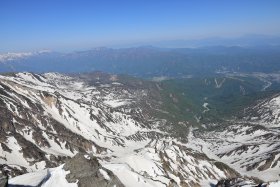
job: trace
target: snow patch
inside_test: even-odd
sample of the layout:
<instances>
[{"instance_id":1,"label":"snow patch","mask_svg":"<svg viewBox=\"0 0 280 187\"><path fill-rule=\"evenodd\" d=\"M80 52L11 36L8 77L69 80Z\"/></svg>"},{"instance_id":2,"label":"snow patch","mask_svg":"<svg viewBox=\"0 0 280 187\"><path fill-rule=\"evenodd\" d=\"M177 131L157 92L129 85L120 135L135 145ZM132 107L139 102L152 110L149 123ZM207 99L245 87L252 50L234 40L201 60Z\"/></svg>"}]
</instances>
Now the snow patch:
<instances>
[{"instance_id":1,"label":"snow patch","mask_svg":"<svg viewBox=\"0 0 280 187\"><path fill-rule=\"evenodd\" d=\"M44 170L36 172L24 174L9 180L9 185L21 185L32 186L51 187L58 187L56 186L63 187L78 187L77 183L78 181L75 183L68 183L65 176L71 172L63 170L63 165L60 166L56 168L53 168Z\"/></svg>"}]
</instances>

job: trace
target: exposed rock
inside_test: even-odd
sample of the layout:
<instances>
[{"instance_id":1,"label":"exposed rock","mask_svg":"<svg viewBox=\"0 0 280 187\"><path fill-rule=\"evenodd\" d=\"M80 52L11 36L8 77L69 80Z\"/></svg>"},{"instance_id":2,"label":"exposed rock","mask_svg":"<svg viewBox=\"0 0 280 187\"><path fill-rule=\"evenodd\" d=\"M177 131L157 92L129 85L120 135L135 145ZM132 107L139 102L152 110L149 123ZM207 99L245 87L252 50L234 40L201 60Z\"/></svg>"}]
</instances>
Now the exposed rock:
<instances>
[{"instance_id":1,"label":"exposed rock","mask_svg":"<svg viewBox=\"0 0 280 187\"><path fill-rule=\"evenodd\" d=\"M4 175L1 173L0 174L0 187L6 187L8 183L8 177Z\"/></svg>"},{"instance_id":2,"label":"exposed rock","mask_svg":"<svg viewBox=\"0 0 280 187\"><path fill-rule=\"evenodd\" d=\"M66 177L66 179L71 183L75 183L78 179L78 186L81 187L114 187L124 187L124 186L120 181L111 171L104 168L100 165L96 157L91 156L82 154L77 154L71 159L67 160L64 166L64 169L68 171L69 169L70 173Z\"/></svg>"},{"instance_id":3,"label":"exposed rock","mask_svg":"<svg viewBox=\"0 0 280 187\"><path fill-rule=\"evenodd\" d=\"M218 182L215 186L216 187L246 187L244 186L249 187L268 187L268 185L256 179L252 178L232 178L230 179L223 179L219 181Z\"/></svg>"},{"instance_id":4,"label":"exposed rock","mask_svg":"<svg viewBox=\"0 0 280 187\"><path fill-rule=\"evenodd\" d=\"M258 179L253 177L254 178L248 178L246 177L242 178L238 177L240 178L235 178L223 179L219 181L218 182L215 186L216 187L248 187L267 187L270 186L266 183L265 183Z\"/></svg>"}]
</instances>

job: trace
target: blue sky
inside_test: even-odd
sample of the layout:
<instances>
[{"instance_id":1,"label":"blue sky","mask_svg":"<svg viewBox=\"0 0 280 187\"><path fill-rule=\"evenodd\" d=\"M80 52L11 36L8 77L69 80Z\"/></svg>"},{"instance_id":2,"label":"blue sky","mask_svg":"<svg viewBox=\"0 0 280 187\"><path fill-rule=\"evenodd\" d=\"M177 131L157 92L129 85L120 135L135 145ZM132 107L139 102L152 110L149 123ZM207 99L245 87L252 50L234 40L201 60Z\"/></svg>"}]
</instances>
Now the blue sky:
<instances>
[{"instance_id":1,"label":"blue sky","mask_svg":"<svg viewBox=\"0 0 280 187\"><path fill-rule=\"evenodd\" d=\"M142 43L155 41L181 39L195 39L213 37L235 37L246 34L255 34L276 35L280 34L280 0L184 0L103 0L98 1L72 0L0 0L0 52L15 51L24 51L44 49L61 50L59 51L84 49L99 46L128 45L134 43Z\"/></svg>"}]
</instances>

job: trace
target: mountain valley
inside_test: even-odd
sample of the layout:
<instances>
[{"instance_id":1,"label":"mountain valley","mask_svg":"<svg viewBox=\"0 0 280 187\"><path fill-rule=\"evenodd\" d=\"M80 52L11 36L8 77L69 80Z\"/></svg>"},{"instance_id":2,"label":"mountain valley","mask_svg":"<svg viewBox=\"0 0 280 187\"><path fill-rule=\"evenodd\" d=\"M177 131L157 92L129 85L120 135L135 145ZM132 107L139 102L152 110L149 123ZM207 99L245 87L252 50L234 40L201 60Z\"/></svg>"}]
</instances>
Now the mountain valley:
<instances>
[{"instance_id":1,"label":"mountain valley","mask_svg":"<svg viewBox=\"0 0 280 187\"><path fill-rule=\"evenodd\" d=\"M151 81L122 75L118 75L95 72L96 73L74 74L70 75L55 73L36 74L28 73L5 74L0 77L1 127L0 168L3 174L10 176L9 185L51 186L55 184L55 178L63 178L60 186L87 186L86 179L95 176L100 185L117 186L208 186L222 179L245 177L246 184L257 184L261 181L267 182L279 180L280 168L278 112L279 106L279 98L277 94L278 82L273 79L272 83L274 91L262 91L264 82L258 79L245 77L225 78L203 78L204 85L196 83L201 80L191 79L182 82L191 85L195 82L197 90L187 90L190 86L182 86L181 80ZM233 89L238 88L235 94L240 99L244 93L240 88L241 84L249 92L262 92L262 96L249 103L240 106L242 112L223 118L216 117L220 112L212 113L212 110L221 111L225 109L213 105L210 100L214 101L220 95L224 95L230 85ZM88 162L94 170L79 168L78 164L84 164ZM206 95L210 105L204 105ZM211 95L204 91L214 89ZM200 96L194 93L203 93Z\"/></svg>"}]
</instances>

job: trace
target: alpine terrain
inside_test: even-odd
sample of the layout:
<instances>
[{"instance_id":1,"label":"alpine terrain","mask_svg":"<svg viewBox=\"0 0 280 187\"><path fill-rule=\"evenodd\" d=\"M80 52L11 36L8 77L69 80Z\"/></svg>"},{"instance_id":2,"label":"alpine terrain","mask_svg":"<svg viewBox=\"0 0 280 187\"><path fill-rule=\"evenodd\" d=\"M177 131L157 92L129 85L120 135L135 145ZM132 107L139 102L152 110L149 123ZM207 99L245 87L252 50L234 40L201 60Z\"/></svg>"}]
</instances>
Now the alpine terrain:
<instances>
[{"instance_id":1,"label":"alpine terrain","mask_svg":"<svg viewBox=\"0 0 280 187\"><path fill-rule=\"evenodd\" d=\"M258 101L258 103L243 109L243 113L236 115L236 117L204 123L199 121L192 122L198 115L195 110L190 109L185 112L190 113L192 117L180 118L172 118L177 112L171 107L165 107L172 102L174 107L178 107L179 98L170 93L166 94L168 83L144 80L121 75L116 75L97 72L93 73L68 75L56 73L37 74L27 73L6 74L0 76L0 98L1 132L0 162L1 176L0 181L4 183L8 180L8 186L153 186L198 186L223 185L227 184L253 186L271 183L271 186L276 185L280 175L280 145L279 120L280 96L277 94ZM205 115L208 111L203 110L200 114ZM202 106L207 110L207 103Z\"/></svg>"}]
</instances>

